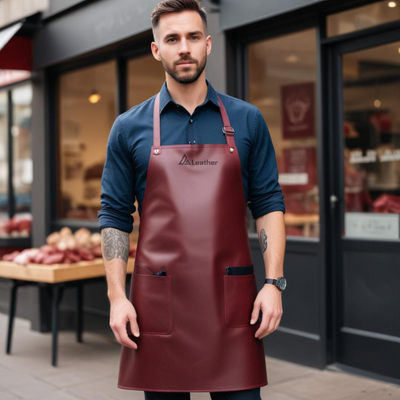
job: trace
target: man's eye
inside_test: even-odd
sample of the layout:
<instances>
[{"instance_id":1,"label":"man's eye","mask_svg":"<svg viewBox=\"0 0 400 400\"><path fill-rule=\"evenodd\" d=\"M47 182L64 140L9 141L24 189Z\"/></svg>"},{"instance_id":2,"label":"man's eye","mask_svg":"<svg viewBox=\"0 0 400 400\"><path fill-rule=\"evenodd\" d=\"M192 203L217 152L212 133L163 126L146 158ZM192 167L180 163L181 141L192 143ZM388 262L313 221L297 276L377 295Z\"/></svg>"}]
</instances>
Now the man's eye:
<instances>
[{"instance_id":1,"label":"man's eye","mask_svg":"<svg viewBox=\"0 0 400 400\"><path fill-rule=\"evenodd\" d=\"M196 36L192 36L192 39L196 39L197 41L198 37Z\"/></svg>"},{"instance_id":2,"label":"man's eye","mask_svg":"<svg viewBox=\"0 0 400 400\"><path fill-rule=\"evenodd\" d=\"M177 39L171 38L167 40L167 42L174 41Z\"/></svg>"}]
</instances>

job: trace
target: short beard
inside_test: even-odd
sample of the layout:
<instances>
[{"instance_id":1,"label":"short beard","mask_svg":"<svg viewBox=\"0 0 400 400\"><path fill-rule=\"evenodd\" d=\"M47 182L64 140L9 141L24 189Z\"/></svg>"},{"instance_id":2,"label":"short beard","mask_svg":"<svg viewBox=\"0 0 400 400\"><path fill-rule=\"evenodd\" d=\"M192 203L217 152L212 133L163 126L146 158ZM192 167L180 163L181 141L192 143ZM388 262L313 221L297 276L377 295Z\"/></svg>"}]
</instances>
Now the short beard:
<instances>
[{"instance_id":1,"label":"short beard","mask_svg":"<svg viewBox=\"0 0 400 400\"><path fill-rule=\"evenodd\" d=\"M192 83L198 80L199 77L205 69L207 61L207 56L205 56L203 64L199 65L196 70L192 76L187 76L183 78L179 77L177 73L174 70L170 69L166 62L162 59L161 60L165 71L177 82L181 84L187 85Z\"/></svg>"}]
</instances>

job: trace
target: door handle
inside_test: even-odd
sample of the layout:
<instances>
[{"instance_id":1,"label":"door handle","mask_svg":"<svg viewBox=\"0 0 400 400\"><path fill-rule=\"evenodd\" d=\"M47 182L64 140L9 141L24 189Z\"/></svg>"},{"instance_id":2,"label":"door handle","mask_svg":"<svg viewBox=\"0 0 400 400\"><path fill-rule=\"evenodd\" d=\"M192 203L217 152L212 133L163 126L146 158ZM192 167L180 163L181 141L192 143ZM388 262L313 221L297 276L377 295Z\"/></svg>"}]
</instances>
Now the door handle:
<instances>
[{"instance_id":1,"label":"door handle","mask_svg":"<svg viewBox=\"0 0 400 400\"><path fill-rule=\"evenodd\" d=\"M331 195L330 198L331 207L334 208L335 208L337 203L338 203L339 200L337 196L335 195Z\"/></svg>"}]
</instances>

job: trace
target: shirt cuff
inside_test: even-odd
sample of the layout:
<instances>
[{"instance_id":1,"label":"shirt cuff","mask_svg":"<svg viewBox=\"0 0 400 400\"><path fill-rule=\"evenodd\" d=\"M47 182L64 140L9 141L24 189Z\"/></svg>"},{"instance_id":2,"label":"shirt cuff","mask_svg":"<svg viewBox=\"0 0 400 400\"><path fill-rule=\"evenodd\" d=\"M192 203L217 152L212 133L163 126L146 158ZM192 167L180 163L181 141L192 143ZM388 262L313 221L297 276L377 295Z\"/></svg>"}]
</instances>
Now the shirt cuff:
<instances>
[{"instance_id":1,"label":"shirt cuff","mask_svg":"<svg viewBox=\"0 0 400 400\"><path fill-rule=\"evenodd\" d=\"M282 192L277 192L270 196L262 197L258 199L252 200L249 204L249 208L252 214L254 220L268 213L275 211L282 211L284 214L286 211L284 201L284 196Z\"/></svg>"},{"instance_id":2,"label":"shirt cuff","mask_svg":"<svg viewBox=\"0 0 400 400\"><path fill-rule=\"evenodd\" d=\"M110 228L114 228L128 233L129 235L133 229L133 217L130 215L122 215L114 212L102 210L98 211L99 229L100 230L107 227Z\"/></svg>"}]
</instances>

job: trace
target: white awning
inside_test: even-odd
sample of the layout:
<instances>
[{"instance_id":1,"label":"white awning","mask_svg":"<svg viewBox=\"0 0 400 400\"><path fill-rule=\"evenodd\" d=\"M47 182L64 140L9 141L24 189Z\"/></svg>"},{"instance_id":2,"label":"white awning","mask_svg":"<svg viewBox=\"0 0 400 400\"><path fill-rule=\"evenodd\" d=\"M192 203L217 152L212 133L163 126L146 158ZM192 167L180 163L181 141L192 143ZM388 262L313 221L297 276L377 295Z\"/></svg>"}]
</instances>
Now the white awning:
<instances>
[{"instance_id":1,"label":"white awning","mask_svg":"<svg viewBox=\"0 0 400 400\"><path fill-rule=\"evenodd\" d=\"M11 39L18 31L22 26L24 21L21 21L2 30L0 30L0 51Z\"/></svg>"}]
</instances>

